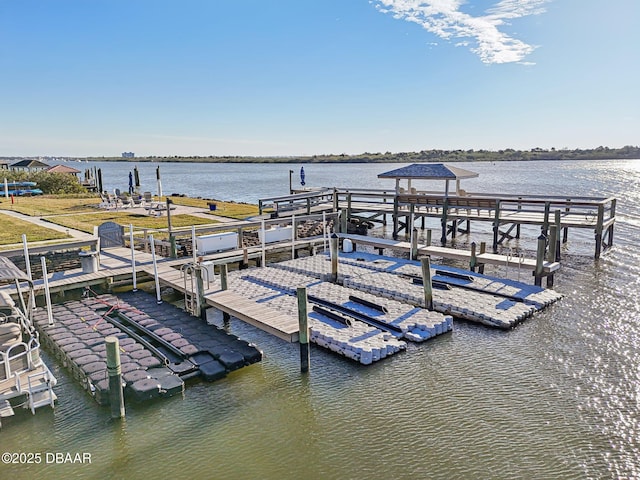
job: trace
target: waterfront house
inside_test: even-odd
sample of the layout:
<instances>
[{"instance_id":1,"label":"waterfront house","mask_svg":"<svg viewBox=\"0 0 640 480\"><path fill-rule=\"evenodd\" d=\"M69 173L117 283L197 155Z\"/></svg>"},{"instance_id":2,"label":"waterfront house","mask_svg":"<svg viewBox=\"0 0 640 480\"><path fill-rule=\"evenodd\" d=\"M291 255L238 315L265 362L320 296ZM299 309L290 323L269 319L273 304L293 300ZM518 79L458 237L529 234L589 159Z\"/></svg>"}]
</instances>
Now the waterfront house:
<instances>
[{"instance_id":1,"label":"waterfront house","mask_svg":"<svg viewBox=\"0 0 640 480\"><path fill-rule=\"evenodd\" d=\"M49 165L45 163L38 160L30 159L26 159L17 162L11 165L9 169L16 171L23 171L30 172L43 171L48 169Z\"/></svg>"}]
</instances>

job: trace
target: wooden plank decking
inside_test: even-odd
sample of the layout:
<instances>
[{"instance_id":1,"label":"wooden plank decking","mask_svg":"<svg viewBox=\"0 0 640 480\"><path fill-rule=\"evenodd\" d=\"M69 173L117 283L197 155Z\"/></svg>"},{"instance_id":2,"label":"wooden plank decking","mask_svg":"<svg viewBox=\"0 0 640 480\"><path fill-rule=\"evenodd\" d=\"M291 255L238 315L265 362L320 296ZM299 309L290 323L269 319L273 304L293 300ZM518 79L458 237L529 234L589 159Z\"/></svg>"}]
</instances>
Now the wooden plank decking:
<instances>
[{"instance_id":1,"label":"wooden plank decking","mask_svg":"<svg viewBox=\"0 0 640 480\"><path fill-rule=\"evenodd\" d=\"M339 237L345 239L350 239L355 244L369 245L379 249L390 248L401 251L408 252L411 250L411 244L407 242L393 240L352 234L340 234ZM481 264L504 265L508 264L532 271L535 271L536 263L534 259L521 258L489 253L476 254L477 263ZM470 262L472 258L472 252L464 250L444 247L432 246L418 245L418 255L431 255L451 259ZM543 272L546 276L560 269L560 262L553 262L543 261Z\"/></svg>"},{"instance_id":2,"label":"wooden plank decking","mask_svg":"<svg viewBox=\"0 0 640 480\"><path fill-rule=\"evenodd\" d=\"M299 326L298 319L284 314L270 307L252 301L232 291L226 290L219 290L219 291L205 295L206 304L231 315L273 335L290 342L294 342L298 341Z\"/></svg>"}]
</instances>

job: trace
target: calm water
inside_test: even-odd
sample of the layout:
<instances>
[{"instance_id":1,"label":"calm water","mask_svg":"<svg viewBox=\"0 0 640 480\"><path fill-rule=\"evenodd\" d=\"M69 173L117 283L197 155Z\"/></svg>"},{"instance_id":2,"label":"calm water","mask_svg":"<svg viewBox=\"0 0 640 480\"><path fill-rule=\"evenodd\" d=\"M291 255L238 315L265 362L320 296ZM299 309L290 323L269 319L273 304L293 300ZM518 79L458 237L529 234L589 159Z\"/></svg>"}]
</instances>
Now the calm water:
<instances>
[{"instance_id":1,"label":"calm water","mask_svg":"<svg viewBox=\"0 0 640 480\"><path fill-rule=\"evenodd\" d=\"M454 332L421 345L411 345L408 352L366 368L313 348L311 375L303 378L298 372L298 348L235 321L232 331L258 344L265 352L264 361L235 373L217 383L190 385L184 396L144 406L128 405L126 421L110 421L108 409L101 408L57 365L59 404L53 413L43 408L36 416L22 415L6 423L0 434L0 451L91 453L92 465L0 465L0 478L23 479L41 478L348 479L496 478L505 479L640 478L640 259L636 241L640 236L640 161L475 163L459 165L481 173L479 178L463 182L465 190L583 195L614 195L619 199L614 248L596 264L592 259L594 245L589 233L570 232L569 243L563 247L563 267L554 287L566 296L561 302L508 333L457 321ZM298 165L161 165L163 192L249 202L288 191L289 168L295 169L294 185L298 185ZM305 165L307 186L393 187L379 182L375 175L399 166L395 165ZM102 164L106 187L126 189L129 164ZM155 165L140 164L142 189L155 191ZM458 238L459 243L490 239L480 231ZM528 250L534 245L526 239L504 247Z\"/></svg>"}]
</instances>

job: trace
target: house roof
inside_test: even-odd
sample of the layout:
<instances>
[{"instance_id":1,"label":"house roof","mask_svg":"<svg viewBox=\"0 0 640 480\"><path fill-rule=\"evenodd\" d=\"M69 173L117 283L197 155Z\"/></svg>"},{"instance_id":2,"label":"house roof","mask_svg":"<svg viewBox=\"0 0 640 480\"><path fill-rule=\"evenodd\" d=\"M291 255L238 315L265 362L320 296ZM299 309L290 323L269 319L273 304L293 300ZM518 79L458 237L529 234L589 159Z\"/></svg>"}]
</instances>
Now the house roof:
<instances>
[{"instance_id":1,"label":"house roof","mask_svg":"<svg viewBox=\"0 0 640 480\"><path fill-rule=\"evenodd\" d=\"M47 168L50 166L38 160L33 160L25 159L27 160L22 160L15 163L11 165L12 168L16 167L29 168Z\"/></svg>"},{"instance_id":2,"label":"house roof","mask_svg":"<svg viewBox=\"0 0 640 480\"><path fill-rule=\"evenodd\" d=\"M393 178L397 179L401 178L414 179L437 180L455 180L478 177L478 173L456 167L449 166L442 163L416 163L386 172L378 175L378 178Z\"/></svg>"},{"instance_id":3,"label":"house roof","mask_svg":"<svg viewBox=\"0 0 640 480\"><path fill-rule=\"evenodd\" d=\"M67 166L58 164L51 167L47 169L47 172L54 173L61 173L76 174L81 172L81 171L72 167Z\"/></svg>"}]
</instances>

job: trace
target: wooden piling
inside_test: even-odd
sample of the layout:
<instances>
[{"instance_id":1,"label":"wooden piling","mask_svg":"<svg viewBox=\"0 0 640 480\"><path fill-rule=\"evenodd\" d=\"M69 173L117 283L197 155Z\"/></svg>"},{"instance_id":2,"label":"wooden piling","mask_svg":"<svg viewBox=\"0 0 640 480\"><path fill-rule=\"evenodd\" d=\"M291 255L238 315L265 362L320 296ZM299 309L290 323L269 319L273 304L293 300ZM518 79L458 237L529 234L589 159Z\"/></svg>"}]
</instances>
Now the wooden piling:
<instances>
[{"instance_id":1,"label":"wooden piling","mask_svg":"<svg viewBox=\"0 0 640 480\"><path fill-rule=\"evenodd\" d=\"M500 221L500 201L497 199L496 204L494 217L493 224L493 246L492 244L494 254L498 253L498 240Z\"/></svg>"},{"instance_id":2,"label":"wooden piling","mask_svg":"<svg viewBox=\"0 0 640 480\"><path fill-rule=\"evenodd\" d=\"M471 272L475 272L477 264L476 246L476 242L472 242L471 245L471 257L469 265Z\"/></svg>"},{"instance_id":3,"label":"wooden piling","mask_svg":"<svg viewBox=\"0 0 640 480\"><path fill-rule=\"evenodd\" d=\"M561 259L561 214L560 210L555 210L554 222L556 231L555 242L555 254L551 261L559 262Z\"/></svg>"},{"instance_id":4,"label":"wooden piling","mask_svg":"<svg viewBox=\"0 0 640 480\"><path fill-rule=\"evenodd\" d=\"M480 247L480 254L484 254L486 251L486 242L481 242ZM484 263L478 265L478 273L483 274L484 274Z\"/></svg>"},{"instance_id":5,"label":"wooden piling","mask_svg":"<svg viewBox=\"0 0 640 480\"><path fill-rule=\"evenodd\" d=\"M446 245L447 234L448 212L448 197L445 197L442 208L441 227L441 245L444 246Z\"/></svg>"},{"instance_id":6,"label":"wooden piling","mask_svg":"<svg viewBox=\"0 0 640 480\"><path fill-rule=\"evenodd\" d=\"M331 266L331 270L330 281L333 283L337 283L338 273L338 243L339 239L338 235L334 233L330 238L330 248Z\"/></svg>"},{"instance_id":7,"label":"wooden piling","mask_svg":"<svg viewBox=\"0 0 640 480\"><path fill-rule=\"evenodd\" d=\"M300 364L301 372L306 374L309 370L310 364L309 332L307 308L307 291L306 287L298 287L297 290L298 310L299 328L300 360Z\"/></svg>"},{"instance_id":8,"label":"wooden piling","mask_svg":"<svg viewBox=\"0 0 640 480\"><path fill-rule=\"evenodd\" d=\"M393 213L393 230L392 237L395 241L396 240L398 239L399 227L399 200L397 194L394 198Z\"/></svg>"},{"instance_id":9,"label":"wooden piling","mask_svg":"<svg viewBox=\"0 0 640 480\"><path fill-rule=\"evenodd\" d=\"M541 233L537 240L537 245L536 266L534 272L535 280L534 282L536 286L541 286L542 282L543 265L545 254L547 237Z\"/></svg>"},{"instance_id":10,"label":"wooden piling","mask_svg":"<svg viewBox=\"0 0 640 480\"><path fill-rule=\"evenodd\" d=\"M119 347L119 341L117 337L111 336L105 337L106 357L107 368L109 383L109 398L111 410L111 418L121 418L125 417L125 412L124 399L122 385L122 378Z\"/></svg>"},{"instance_id":11,"label":"wooden piling","mask_svg":"<svg viewBox=\"0 0 640 480\"><path fill-rule=\"evenodd\" d=\"M568 227L564 227L563 229L562 238L562 243L567 243L568 239ZM572 200L568 198L567 201L567 205L565 208L565 214L569 215L570 209L569 204Z\"/></svg>"},{"instance_id":12,"label":"wooden piling","mask_svg":"<svg viewBox=\"0 0 640 480\"><path fill-rule=\"evenodd\" d=\"M556 255L556 249L557 245L556 243L558 236L558 231L555 225L551 225L549 233L549 248L547 254L547 261L551 262L555 261Z\"/></svg>"},{"instance_id":13,"label":"wooden piling","mask_svg":"<svg viewBox=\"0 0 640 480\"><path fill-rule=\"evenodd\" d=\"M228 268L226 263L219 265L220 272L221 290L228 290ZM225 328L228 328L230 320L230 314L226 312L223 312L223 321Z\"/></svg>"},{"instance_id":14,"label":"wooden piling","mask_svg":"<svg viewBox=\"0 0 640 480\"><path fill-rule=\"evenodd\" d=\"M600 204L599 206L598 204L597 222L595 230L595 259L599 259L601 255L602 251L603 230L604 214L604 205Z\"/></svg>"},{"instance_id":15,"label":"wooden piling","mask_svg":"<svg viewBox=\"0 0 640 480\"><path fill-rule=\"evenodd\" d=\"M414 228L412 230L411 243L410 260L413 260L417 258L418 252L418 237L417 230L418 229Z\"/></svg>"},{"instance_id":16,"label":"wooden piling","mask_svg":"<svg viewBox=\"0 0 640 480\"><path fill-rule=\"evenodd\" d=\"M199 309L198 313L201 319L206 321L206 302L204 292L204 282L202 272L202 267L198 264L194 264L194 272L196 280L196 286L197 292L195 292L197 296L198 300L197 304Z\"/></svg>"},{"instance_id":17,"label":"wooden piling","mask_svg":"<svg viewBox=\"0 0 640 480\"><path fill-rule=\"evenodd\" d=\"M422 274L424 294L424 302L425 308L431 311L433 310L433 298L432 281L430 265L430 257L426 256L421 259Z\"/></svg>"}]
</instances>

